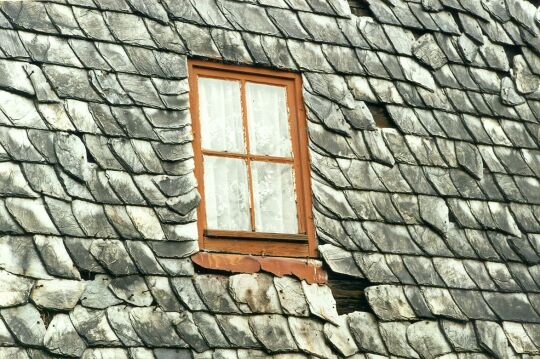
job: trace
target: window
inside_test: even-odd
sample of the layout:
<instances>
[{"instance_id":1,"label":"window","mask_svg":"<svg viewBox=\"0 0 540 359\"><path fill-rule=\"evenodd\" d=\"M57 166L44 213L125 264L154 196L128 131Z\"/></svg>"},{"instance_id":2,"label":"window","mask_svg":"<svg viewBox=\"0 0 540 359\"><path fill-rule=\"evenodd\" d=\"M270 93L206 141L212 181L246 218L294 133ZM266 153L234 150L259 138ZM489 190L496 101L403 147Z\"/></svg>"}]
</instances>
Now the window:
<instances>
[{"instance_id":1,"label":"window","mask_svg":"<svg viewBox=\"0 0 540 359\"><path fill-rule=\"evenodd\" d=\"M198 209L200 248L210 252L218 252L290 257L311 257L315 256L314 231L312 220L310 182L306 125L301 95L301 78L298 74L192 60L189 64L190 98L193 123L195 158L195 171L202 199Z\"/></svg>"}]
</instances>

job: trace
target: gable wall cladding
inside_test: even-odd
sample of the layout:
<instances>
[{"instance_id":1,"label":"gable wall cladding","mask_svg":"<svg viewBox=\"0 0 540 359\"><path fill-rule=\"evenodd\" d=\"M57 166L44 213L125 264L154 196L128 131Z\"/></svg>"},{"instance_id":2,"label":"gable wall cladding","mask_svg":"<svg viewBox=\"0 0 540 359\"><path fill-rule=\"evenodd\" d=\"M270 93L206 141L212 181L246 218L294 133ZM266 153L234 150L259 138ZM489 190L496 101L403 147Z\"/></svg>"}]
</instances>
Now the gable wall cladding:
<instances>
[{"instance_id":1,"label":"gable wall cladding","mask_svg":"<svg viewBox=\"0 0 540 359\"><path fill-rule=\"evenodd\" d=\"M89 358L337 358L341 357L470 358L531 358L540 354L540 45L539 10L523 0L457 0L393 1L368 0L370 16L355 17L344 0L59 0L55 1L0 1L0 331L0 358L84 357ZM193 169L186 63L187 56L298 71L304 76L304 98L308 113L315 218L321 255L331 270L369 280L366 296L373 313L359 312L338 316L329 288L265 274L212 275L195 273L189 256L197 251L196 208L199 199ZM377 129L369 105L383 106L397 128Z\"/></svg>"}]
</instances>

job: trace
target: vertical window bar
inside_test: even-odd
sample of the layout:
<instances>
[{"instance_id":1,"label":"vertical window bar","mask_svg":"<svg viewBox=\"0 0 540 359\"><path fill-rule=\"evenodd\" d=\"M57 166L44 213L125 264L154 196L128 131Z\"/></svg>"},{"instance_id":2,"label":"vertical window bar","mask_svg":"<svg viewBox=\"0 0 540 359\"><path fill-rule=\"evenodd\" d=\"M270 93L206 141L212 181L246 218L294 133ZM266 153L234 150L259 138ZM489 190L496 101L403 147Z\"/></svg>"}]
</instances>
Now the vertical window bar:
<instances>
[{"instance_id":1,"label":"vertical window bar","mask_svg":"<svg viewBox=\"0 0 540 359\"><path fill-rule=\"evenodd\" d=\"M307 233L304 215L303 200L304 188L302 180L302 161L299 137L299 133L297 113L298 105L295 90L295 86L289 83L287 85L287 100L289 128L290 133L293 157L293 163L295 186L294 186L296 206L297 206L297 213L298 233Z\"/></svg>"},{"instance_id":2,"label":"vertical window bar","mask_svg":"<svg viewBox=\"0 0 540 359\"><path fill-rule=\"evenodd\" d=\"M248 176L248 187L250 202L250 211L251 229L254 233L256 231L255 224L254 201L252 172L251 170L250 147L248 127L247 118L247 109L245 89L246 80L241 80L241 98L242 116L244 132L244 137L246 149L246 156Z\"/></svg>"}]
</instances>

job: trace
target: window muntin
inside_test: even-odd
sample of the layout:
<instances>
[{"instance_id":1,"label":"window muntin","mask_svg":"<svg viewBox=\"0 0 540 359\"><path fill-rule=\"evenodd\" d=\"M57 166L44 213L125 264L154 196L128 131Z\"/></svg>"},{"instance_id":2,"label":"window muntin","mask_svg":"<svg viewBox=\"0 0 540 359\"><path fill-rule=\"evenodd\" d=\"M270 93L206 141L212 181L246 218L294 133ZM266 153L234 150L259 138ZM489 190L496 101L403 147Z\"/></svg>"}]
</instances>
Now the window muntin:
<instances>
[{"instance_id":1,"label":"window muntin","mask_svg":"<svg viewBox=\"0 0 540 359\"><path fill-rule=\"evenodd\" d=\"M206 249L240 253L297 256L306 257L314 254L311 208L307 154L307 142L303 113L299 111L301 91L300 77L296 74L226 65L191 60L190 65L190 97L193 120L196 170L202 200L199 209L199 229L202 248Z\"/></svg>"},{"instance_id":2,"label":"window muntin","mask_svg":"<svg viewBox=\"0 0 540 359\"><path fill-rule=\"evenodd\" d=\"M293 165L286 163L276 163L261 161L253 161L251 166L252 174L255 221L255 230L261 232L288 233L298 233L298 225L295 198L296 200Z\"/></svg>"},{"instance_id":3,"label":"window muntin","mask_svg":"<svg viewBox=\"0 0 540 359\"><path fill-rule=\"evenodd\" d=\"M199 98L199 117L203 131L201 131L202 141L202 147L209 150L222 151L226 151L240 153L245 153L245 146L243 132L243 125L240 93L241 85L239 81L224 80L205 77L198 78Z\"/></svg>"},{"instance_id":4,"label":"window muntin","mask_svg":"<svg viewBox=\"0 0 540 359\"><path fill-rule=\"evenodd\" d=\"M246 161L242 159L212 156L203 155L205 193L204 195L206 203L206 219L208 228L212 229L231 230L249 231L251 229L250 218L250 202L248 188L248 181Z\"/></svg>"},{"instance_id":5,"label":"window muntin","mask_svg":"<svg viewBox=\"0 0 540 359\"><path fill-rule=\"evenodd\" d=\"M246 101L248 125L248 129L250 140L250 152L254 154L263 155L279 156L292 158L292 154L286 92L286 88L279 86L246 82Z\"/></svg>"}]
</instances>

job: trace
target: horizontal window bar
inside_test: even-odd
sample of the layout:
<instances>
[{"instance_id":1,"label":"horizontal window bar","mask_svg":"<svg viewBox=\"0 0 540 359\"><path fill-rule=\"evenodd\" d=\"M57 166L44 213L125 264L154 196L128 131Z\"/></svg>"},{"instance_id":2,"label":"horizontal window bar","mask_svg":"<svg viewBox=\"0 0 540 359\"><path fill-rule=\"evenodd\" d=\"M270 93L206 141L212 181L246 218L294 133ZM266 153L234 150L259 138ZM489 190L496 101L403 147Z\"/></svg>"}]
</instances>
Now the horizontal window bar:
<instances>
[{"instance_id":1,"label":"horizontal window bar","mask_svg":"<svg viewBox=\"0 0 540 359\"><path fill-rule=\"evenodd\" d=\"M202 149L202 154L204 155L222 157L236 158L249 159L253 161L279 162L282 163L290 163L295 162L293 158L262 155L246 154L226 152L207 150Z\"/></svg>"},{"instance_id":2,"label":"horizontal window bar","mask_svg":"<svg viewBox=\"0 0 540 359\"><path fill-rule=\"evenodd\" d=\"M296 234L274 233L251 232L241 231L234 231L212 230L205 230L204 233L205 236L211 238L243 239L254 240L262 240L302 242L307 242L308 238L307 234Z\"/></svg>"}]
</instances>

